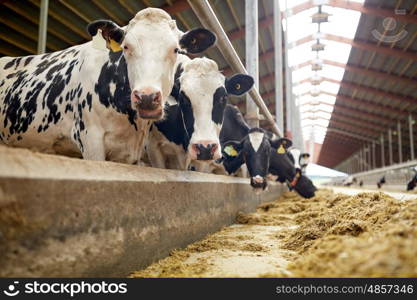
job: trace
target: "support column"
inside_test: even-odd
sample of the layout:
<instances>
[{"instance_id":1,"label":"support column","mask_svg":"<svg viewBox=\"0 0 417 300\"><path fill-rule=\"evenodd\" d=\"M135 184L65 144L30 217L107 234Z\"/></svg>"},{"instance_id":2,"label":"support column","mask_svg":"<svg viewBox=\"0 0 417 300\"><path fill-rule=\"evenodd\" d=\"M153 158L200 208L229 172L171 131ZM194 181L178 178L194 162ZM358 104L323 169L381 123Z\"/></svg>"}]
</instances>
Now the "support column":
<instances>
[{"instance_id":1,"label":"support column","mask_svg":"<svg viewBox=\"0 0 417 300\"><path fill-rule=\"evenodd\" d=\"M389 165L393 165L393 160L392 143L392 132L391 128L389 128L388 133L388 143L389 159Z\"/></svg>"},{"instance_id":2,"label":"support column","mask_svg":"<svg viewBox=\"0 0 417 300\"><path fill-rule=\"evenodd\" d=\"M409 121L409 135L410 145L410 149L411 157L410 155L411 160L413 160L415 159L414 148L414 142L413 129L413 125L414 121L412 116L410 112L408 119Z\"/></svg>"},{"instance_id":3,"label":"support column","mask_svg":"<svg viewBox=\"0 0 417 300\"><path fill-rule=\"evenodd\" d=\"M384 137L382 133L381 135L381 139L380 137L381 141L380 139L381 143L381 166L384 167L385 167L385 156L384 141Z\"/></svg>"},{"instance_id":4,"label":"support column","mask_svg":"<svg viewBox=\"0 0 417 300\"><path fill-rule=\"evenodd\" d=\"M38 43L37 50L38 54L40 54L45 53L46 49L47 28L48 12L49 0L41 0L40 9L39 24Z\"/></svg>"},{"instance_id":5,"label":"support column","mask_svg":"<svg viewBox=\"0 0 417 300\"><path fill-rule=\"evenodd\" d=\"M376 154L375 141L373 141L372 144L372 169L375 169L376 167Z\"/></svg>"},{"instance_id":6,"label":"support column","mask_svg":"<svg viewBox=\"0 0 417 300\"><path fill-rule=\"evenodd\" d=\"M286 114L286 136L292 139L293 129L293 110L292 77L292 72L289 66L288 53L289 52L288 47L289 46L288 41L288 32L289 28L287 20L285 23L286 24L284 34L284 43L285 65L285 92ZM286 1L286 7L285 14L288 15L287 5Z\"/></svg>"},{"instance_id":7,"label":"support column","mask_svg":"<svg viewBox=\"0 0 417 300\"><path fill-rule=\"evenodd\" d=\"M283 62L282 39L282 25L281 12L279 4L279 0L274 0L273 6L274 12L274 40L275 48L274 46L275 64L275 109L276 123L281 132L284 132L284 123L283 119L284 115L283 106Z\"/></svg>"},{"instance_id":8,"label":"support column","mask_svg":"<svg viewBox=\"0 0 417 300\"><path fill-rule=\"evenodd\" d=\"M397 122L397 128L398 146L398 162L401 163L403 162L402 144L402 140L401 123L399 119Z\"/></svg>"},{"instance_id":9,"label":"support column","mask_svg":"<svg viewBox=\"0 0 417 300\"><path fill-rule=\"evenodd\" d=\"M256 88L259 89L259 57L258 24L258 0L245 0L245 13L246 53L246 68L248 72L254 79ZM251 95L246 95L246 118L248 123L250 127L259 127L259 110L256 104L250 96Z\"/></svg>"}]
</instances>

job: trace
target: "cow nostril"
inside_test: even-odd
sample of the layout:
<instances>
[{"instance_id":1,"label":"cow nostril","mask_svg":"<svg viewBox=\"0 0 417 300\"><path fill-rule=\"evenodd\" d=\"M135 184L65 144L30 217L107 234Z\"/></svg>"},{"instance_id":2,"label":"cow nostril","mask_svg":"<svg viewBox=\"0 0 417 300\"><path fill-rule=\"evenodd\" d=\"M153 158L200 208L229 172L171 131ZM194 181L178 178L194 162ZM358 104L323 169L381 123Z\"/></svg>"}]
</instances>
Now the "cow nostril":
<instances>
[{"instance_id":1,"label":"cow nostril","mask_svg":"<svg viewBox=\"0 0 417 300\"><path fill-rule=\"evenodd\" d=\"M161 99L162 97L160 92L156 92L158 93L154 93L152 94L153 100L152 99L153 104L157 105L161 104Z\"/></svg>"},{"instance_id":2,"label":"cow nostril","mask_svg":"<svg viewBox=\"0 0 417 300\"><path fill-rule=\"evenodd\" d=\"M201 144L193 144L192 147L194 151L197 155L200 154L200 150L202 146Z\"/></svg>"},{"instance_id":3,"label":"cow nostril","mask_svg":"<svg viewBox=\"0 0 417 300\"><path fill-rule=\"evenodd\" d=\"M218 144L209 144L208 147L209 148L211 153L214 154L218 148Z\"/></svg>"},{"instance_id":4,"label":"cow nostril","mask_svg":"<svg viewBox=\"0 0 417 300\"><path fill-rule=\"evenodd\" d=\"M134 97L134 101L138 103L142 101L141 100L142 94L140 92L134 91L133 93Z\"/></svg>"}]
</instances>

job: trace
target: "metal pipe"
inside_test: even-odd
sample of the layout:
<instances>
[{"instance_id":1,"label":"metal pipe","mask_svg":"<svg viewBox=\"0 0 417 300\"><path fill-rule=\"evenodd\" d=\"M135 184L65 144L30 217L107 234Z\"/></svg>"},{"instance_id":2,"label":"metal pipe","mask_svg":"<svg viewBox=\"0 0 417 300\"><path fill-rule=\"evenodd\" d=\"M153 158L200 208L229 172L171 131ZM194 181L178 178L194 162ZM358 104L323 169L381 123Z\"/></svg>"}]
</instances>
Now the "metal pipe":
<instances>
[{"instance_id":1,"label":"metal pipe","mask_svg":"<svg viewBox=\"0 0 417 300\"><path fill-rule=\"evenodd\" d=\"M281 12L279 4L279 0L274 0L273 6L274 12L274 26L275 62L275 109L276 123L278 128L283 132L284 128L284 122L283 118L284 114L283 105L283 62L282 39L282 23Z\"/></svg>"},{"instance_id":2,"label":"metal pipe","mask_svg":"<svg viewBox=\"0 0 417 300\"><path fill-rule=\"evenodd\" d=\"M392 132L391 128L389 128L388 133L388 143L389 159L389 164L392 165L393 163L393 159L392 142Z\"/></svg>"},{"instance_id":3,"label":"metal pipe","mask_svg":"<svg viewBox=\"0 0 417 300\"><path fill-rule=\"evenodd\" d=\"M39 24L38 41L37 50L38 54L40 54L45 53L46 49L47 28L48 12L49 0L41 0L40 7Z\"/></svg>"},{"instance_id":4,"label":"metal pipe","mask_svg":"<svg viewBox=\"0 0 417 300\"><path fill-rule=\"evenodd\" d=\"M217 46L224 57L234 71L241 73L247 74L247 72L226 34L209 3L207 0L187 0L190 6L202 24L216 34L217 38ZM283 137L281 130L277 127L273 118L256 87L254 87L249 92L249 93L271 126L272 131L280 137Z\"/></svg>"},{"instance_id":5,"label":"metal pipe","mask_svg":"<svg viewBox=\"0 0 417 300\"><path fill-rule=\"evenodd\" d=\"M415 159L414 146L413 126L413 120L411 112L408 117L409 125L409 134L410 146L411 160L413 160Z\"/></svg>"},{"instance_id":6,"label":"metal pipe","mask_svg":"<svg viewBox=\"0 0 417 300\"><path fill-rule=\"evenodd\" d=\"M245 0L245 34L246 58L245 62L247 71L253 77L255 82L254 86L259 90L259 58L258 25L258 0ZM247 94L246 97L246 119L250 127L259 127L259 110L255 102L252 100L251 95Z\"/></svg>"},{"instance_id":7,"label":"metal pipe","mask_svg":"<svg viewBox=\"0 0 417 300\"><path fill-rule=\"evenodd\" d=\"M397 127L398 145L398 162L401 163L403 162L402 143L402 139L401 124L400 120L399 119L397 122Z\"/></svg>"}]
</instances>

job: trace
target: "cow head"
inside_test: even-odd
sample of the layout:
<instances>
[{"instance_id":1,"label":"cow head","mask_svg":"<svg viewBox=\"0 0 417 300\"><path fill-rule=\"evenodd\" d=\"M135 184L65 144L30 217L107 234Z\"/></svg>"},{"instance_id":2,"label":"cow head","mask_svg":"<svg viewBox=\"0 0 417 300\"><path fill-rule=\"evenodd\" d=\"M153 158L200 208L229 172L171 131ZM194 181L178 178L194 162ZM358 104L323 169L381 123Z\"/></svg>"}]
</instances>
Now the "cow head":
<instances>
[{"instance_id":1,"label":"cow head","mask_svg":"<svg viewBox=\"0 0 417 300\"><path fill-rule=\"evenodd\" d=\"M288 151L288 149L292 144L292 142L286 139L281 139L270 142L274 146L274 150L271 161L271 167L281 180L287 181L289 189L292 190L294 189L298 194L305 198L310 198L314 196L317 189L309 178L302 174L302 168L300 165L301 154L300 150L296 149L292 149Z\"/></svg>"},{"instance_id":2,"label":"cow head","mask_svg":"<svg viewBox=\"0 0 417 300\"><path fill-rule=\"evenodd\" d=\"M271 143L265 131L259 128L253 128L249 130L248 135L240 141L229 141L224 143L222 151L224 158L225 158L224 165L226 169L229 173L233 173L237 171L243 163L246 163L250 177L250 183L253 188L257 190L264 190L267 186L267 176L269 171L269 167L271 151Z\"/></svg>"},{"instance_id":3,"label":"cow head","mask_svg":"<svg viewBox=\"0 0 417 300\"><path fill-rule=\"evenodd\" d=\"M138 115L142 118L158 120L163 118L163 108L167 98L169 96L174 83L174 73L179 52L198 53L203 51L214 44L216 39L215 35L206 29L197 29L184 33L179 31L175 21L163 10L155 8L148 8L138 12L126 27L122 28L113 22L106 20L99 20L89 24L87 29L91 36L95 36L100 28L102 35L111 51L122 51L127 65L128 76L131 92L131 100L132 108L138 111Z\"/></svg>"},{"instance_id":4,"label":"cow head","mask_svg":"<svg viewBox=\"0 0 417 300\"><path fill-rule=\"evenodd\" d=\"M187 151L190 160L216 160L221 158L221 153L219 137L223 121L223 116L229 94L238 96L242 95L252 88L254 81L251 76L242 74L236 74L230 78L226 78L221 74L215 61L207 58L196 58L186 62L180 66L182 72L177 72L176 86L173 90L173 94L178 101L181 110L188 139L188 147Z\"/></svg>"}]
</instances>

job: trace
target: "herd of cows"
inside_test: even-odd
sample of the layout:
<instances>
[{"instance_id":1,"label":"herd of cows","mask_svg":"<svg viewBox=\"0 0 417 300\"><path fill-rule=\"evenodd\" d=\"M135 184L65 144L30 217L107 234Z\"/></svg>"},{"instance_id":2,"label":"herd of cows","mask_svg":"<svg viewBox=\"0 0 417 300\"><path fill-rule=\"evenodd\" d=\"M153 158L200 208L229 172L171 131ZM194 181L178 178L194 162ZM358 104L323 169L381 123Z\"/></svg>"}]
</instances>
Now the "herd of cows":
<instances>
[{"instance_id":1,"label":"herd of cows","mask_svg":"<svg viewBox=\"0 0 417 300\"><path fill-rule=\"evenodd\" d=\"M121 27L111 21L101 20L90 23L87 30L94 40L58 52L17 58L7 57L0 58L0 143L15 147L29 148L38 151L80 157L90 160L106 160L131 164L140 164L145 159L152 167L230 174L249 173L251 186L258 191L266 189L268 178L285 183L305 198L314 196L316 189L304 173L309 156L293 148L290 139L276 137L270 132L260 128L250 128L236 107L227 103L229 95L241 96L252 88L254 81L250 75L236 74L228 78L221 73L216 62L207 58L189 58L187 54L201 53L215 44L216 36L207 29L195 29L184 33L179 30L175 22L165 11L155 8L147 8L137 13L127 26Z\"/></svg>"}]
</instances>

